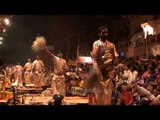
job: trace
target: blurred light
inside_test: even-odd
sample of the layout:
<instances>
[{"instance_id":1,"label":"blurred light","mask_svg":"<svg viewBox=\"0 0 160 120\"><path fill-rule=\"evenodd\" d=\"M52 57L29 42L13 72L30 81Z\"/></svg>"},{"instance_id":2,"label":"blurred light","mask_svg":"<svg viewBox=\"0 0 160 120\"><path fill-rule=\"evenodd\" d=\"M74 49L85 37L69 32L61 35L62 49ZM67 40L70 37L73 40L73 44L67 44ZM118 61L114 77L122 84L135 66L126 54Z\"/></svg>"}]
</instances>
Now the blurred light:
<instances>
[{"instance_id":1,"label":"blurred light","mask_svg":"<svg viewBox=\"0 0 160 120\"><path fill-rule=\"evenodd\" d=\"M2 41L0 41L0 44L2 44Z\"/></svg>"},{"instance_id":2,"label":"blurred light","mask_svg":"<svg viewBox=\"0 0 160 120\"><path fill-rule=\"evenodd\" d=\"M4 36L5 37L8 35L6 33L8 28L11 24L10 18L12 17L10 16L0 15L0 41L4 40ZM1 44L2 44L2 43L1 42Z\"/></svg>"},{"instance_id":3,"label":"blurred light","mask_svg":"<svg viewBox=\"0 0 160 120\"><path fill-rule=\"evenodd\" d=\"M3 29L3 32L6 32L6 29Z\"/></svg>"},{"instance_id":4,"label":"blurred light","mask_svg":"<svg viewBox=\"0 0 160 120\"><path fill-rule=\"evenodd\" d=\"M80 56L79 59L79 63L87 63L92 64L92 62L93 62L91 57L89 56Z\"/></svg>"},{"instance_id":5,"label":"blurred light","mask_svg":"<svg viewBox=\"0 0 160 120\"><path fill-rule=\"evenodd\" d=\"M146 40L147 35L151 35L152 34L153 36L153 27L151 27L148 23L145 23L141 24L141 26L142 27L145 34L144 38L145 37Z\"/></svg>"},{"instance_id":6,"label":"blurred light","mask_svg":"<svg viewBox=\"0 0 160 120\"><path fill-rule=\"evenodd\" d=\"M8 18L5 18L4 21L6 25L10 25L10 22Z\"/></svg>"},{"instance_id":7,"label":"blurred light","mask_svg":"<svg viewBox=\"0 0 160 120\"><path fill-rule=\"evenodd\" d=\"M3 40L3 37L0 37L0 40Z\"/></svg>"}]
</instances>

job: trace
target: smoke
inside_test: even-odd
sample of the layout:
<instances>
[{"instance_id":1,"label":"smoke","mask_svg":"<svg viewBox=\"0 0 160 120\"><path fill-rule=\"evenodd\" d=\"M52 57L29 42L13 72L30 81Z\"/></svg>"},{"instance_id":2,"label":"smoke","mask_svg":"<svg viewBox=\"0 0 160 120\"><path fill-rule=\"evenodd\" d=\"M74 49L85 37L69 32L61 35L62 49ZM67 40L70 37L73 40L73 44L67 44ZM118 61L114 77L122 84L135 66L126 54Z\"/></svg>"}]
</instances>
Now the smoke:
<instances>
[{"instance_id":1,"label":"smoke","mask_svg":"<svg viewBox=\"0 0 160 120\"><path fill-rule=\"evenodd\" d=\"M40 36L41 37L36 37L36 40L34 42L33 40L32 49L35 53L36 52L42 51L42 50L46 49L46 41L44 37Z\"/></svg>"}]
</instances>

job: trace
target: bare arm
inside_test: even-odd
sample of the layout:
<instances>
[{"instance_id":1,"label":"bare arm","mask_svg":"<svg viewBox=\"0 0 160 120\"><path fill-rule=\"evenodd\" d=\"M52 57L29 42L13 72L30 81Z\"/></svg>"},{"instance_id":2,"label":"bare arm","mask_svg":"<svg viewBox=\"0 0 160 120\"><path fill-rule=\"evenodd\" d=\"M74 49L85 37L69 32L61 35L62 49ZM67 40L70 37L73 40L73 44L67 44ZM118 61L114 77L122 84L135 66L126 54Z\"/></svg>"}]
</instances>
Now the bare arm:
<instances>
[{"instance_id":1,"label":"bare arm","mask_svg":"<svg viewBox=\"0 0 160 120\"><path fill-rule=\"evenodd\" d=\"M148 61L148 58L145 58L139 57L140 60L144 62Z\"/></svg>"},{"instance_id":2,"label":"bare arm","mask_svg":"<svg viewBox=\"0 0 160 120\"><path fill-rule=\"evenodd\" d=\"M92 56L94 60L96 60L99 48L97 47L93 47L92 52Z\"/></svg>"},{"instance_id":3,"label":"bare arm","mask_svg":"<svg viewBox=\"0 0 160 120\"><path fill-rule=\"evenodd\" d=\"M55 59L56 56L53 54L46 48L45 50L48 55L53 59Z\"/></svg>"},{"instance_id":4,"label":"bare arm","mask_svg":"<svg viewBox=\"0 0 160 120\"><path fill-rule=\"evenodd\" d=\"M106 61L102 63L104 64L99 65L100 70L101 69L104 69L108 67L108 65L111 65L113 60L114 59L109 59Z\"/></svg>"}]
</instances>

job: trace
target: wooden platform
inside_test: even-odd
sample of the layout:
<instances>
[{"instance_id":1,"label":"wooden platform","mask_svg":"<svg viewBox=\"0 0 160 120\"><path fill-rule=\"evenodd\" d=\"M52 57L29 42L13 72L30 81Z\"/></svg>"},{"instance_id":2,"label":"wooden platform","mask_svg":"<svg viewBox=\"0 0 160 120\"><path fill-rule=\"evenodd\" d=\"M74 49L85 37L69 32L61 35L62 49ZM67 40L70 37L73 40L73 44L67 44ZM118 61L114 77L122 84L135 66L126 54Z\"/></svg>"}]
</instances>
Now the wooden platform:
<instances>
[{"instance_id":1,"label":"wooden platform","mask_svg":"<svg viewBox=\"0 0 160 120\"><path fill-rule=\"evenodd\" d=\"M43 91L43 88L18 88L17 91L19 93L28 93L32 92L33 93L38 93Z\"/></svg>"},{"instance_id":2,"label":"wooden platform","mask_svg":"<svg viewBox=\"0 0 160 120\"><path fill-rule=\"evenodd\" d=\"M0 105L6 105L8 100L4 99L5 100L0 100Z\"/></svg>"},{"instance_id":3,"label":"wooden platform","mask_svg":"<svg viewBox=\"0 0 160 120\"><path fill-rule=\"evenodd\" d=\"M71 105L84 104L88 104L89 100L88 97L83 97L75 96L73 97L66 97L65 96L64 101L70 104Z\"/></svg>"},{"instance_id":4,"label":"wooden platform","mask_svg":"<svg viewBox=\"0 0 160 120\"><path fill-rule=\"evenodd\" d=\"M50 101L51 102L52 101L53 103L52 97L26 97L26 99L25 104L28 105L48 105ZM65 103L62 105L71 105L84 104L88 104L88 97L80 97L76 96L74 97L66 97L63 99L63 103Z\"/></svg>"}]
</instances>

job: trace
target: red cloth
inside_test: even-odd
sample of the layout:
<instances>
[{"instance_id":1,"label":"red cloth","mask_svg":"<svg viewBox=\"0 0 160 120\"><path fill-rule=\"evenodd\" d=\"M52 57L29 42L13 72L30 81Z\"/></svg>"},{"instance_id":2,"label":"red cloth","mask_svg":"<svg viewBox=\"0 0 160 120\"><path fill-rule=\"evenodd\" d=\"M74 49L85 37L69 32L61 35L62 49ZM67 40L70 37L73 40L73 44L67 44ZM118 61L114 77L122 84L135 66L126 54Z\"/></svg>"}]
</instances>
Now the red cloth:
<instances>
[{"instance_id":1,"label":"red cloth","mask_svg":"<svg viewBox=\"0 0 160 120\"><path fill-rule=\"evenodd\" d=\"M149 78L150 76L150 75L149 71L147 71L143 73L142 78L143 80Z\"/></svg>"},{"instance_id":2,"label":"red cloth","mask_svg":"<svg viewBox=\"0 0 160 120\"><path fill-rule=\"evenodd\" d=\"M121 99L123 104L126 105L132 105L133 101L133 94L132 96L131 92L123 92L122 94L122 98Z\"/></svg>"}]
</instances>

